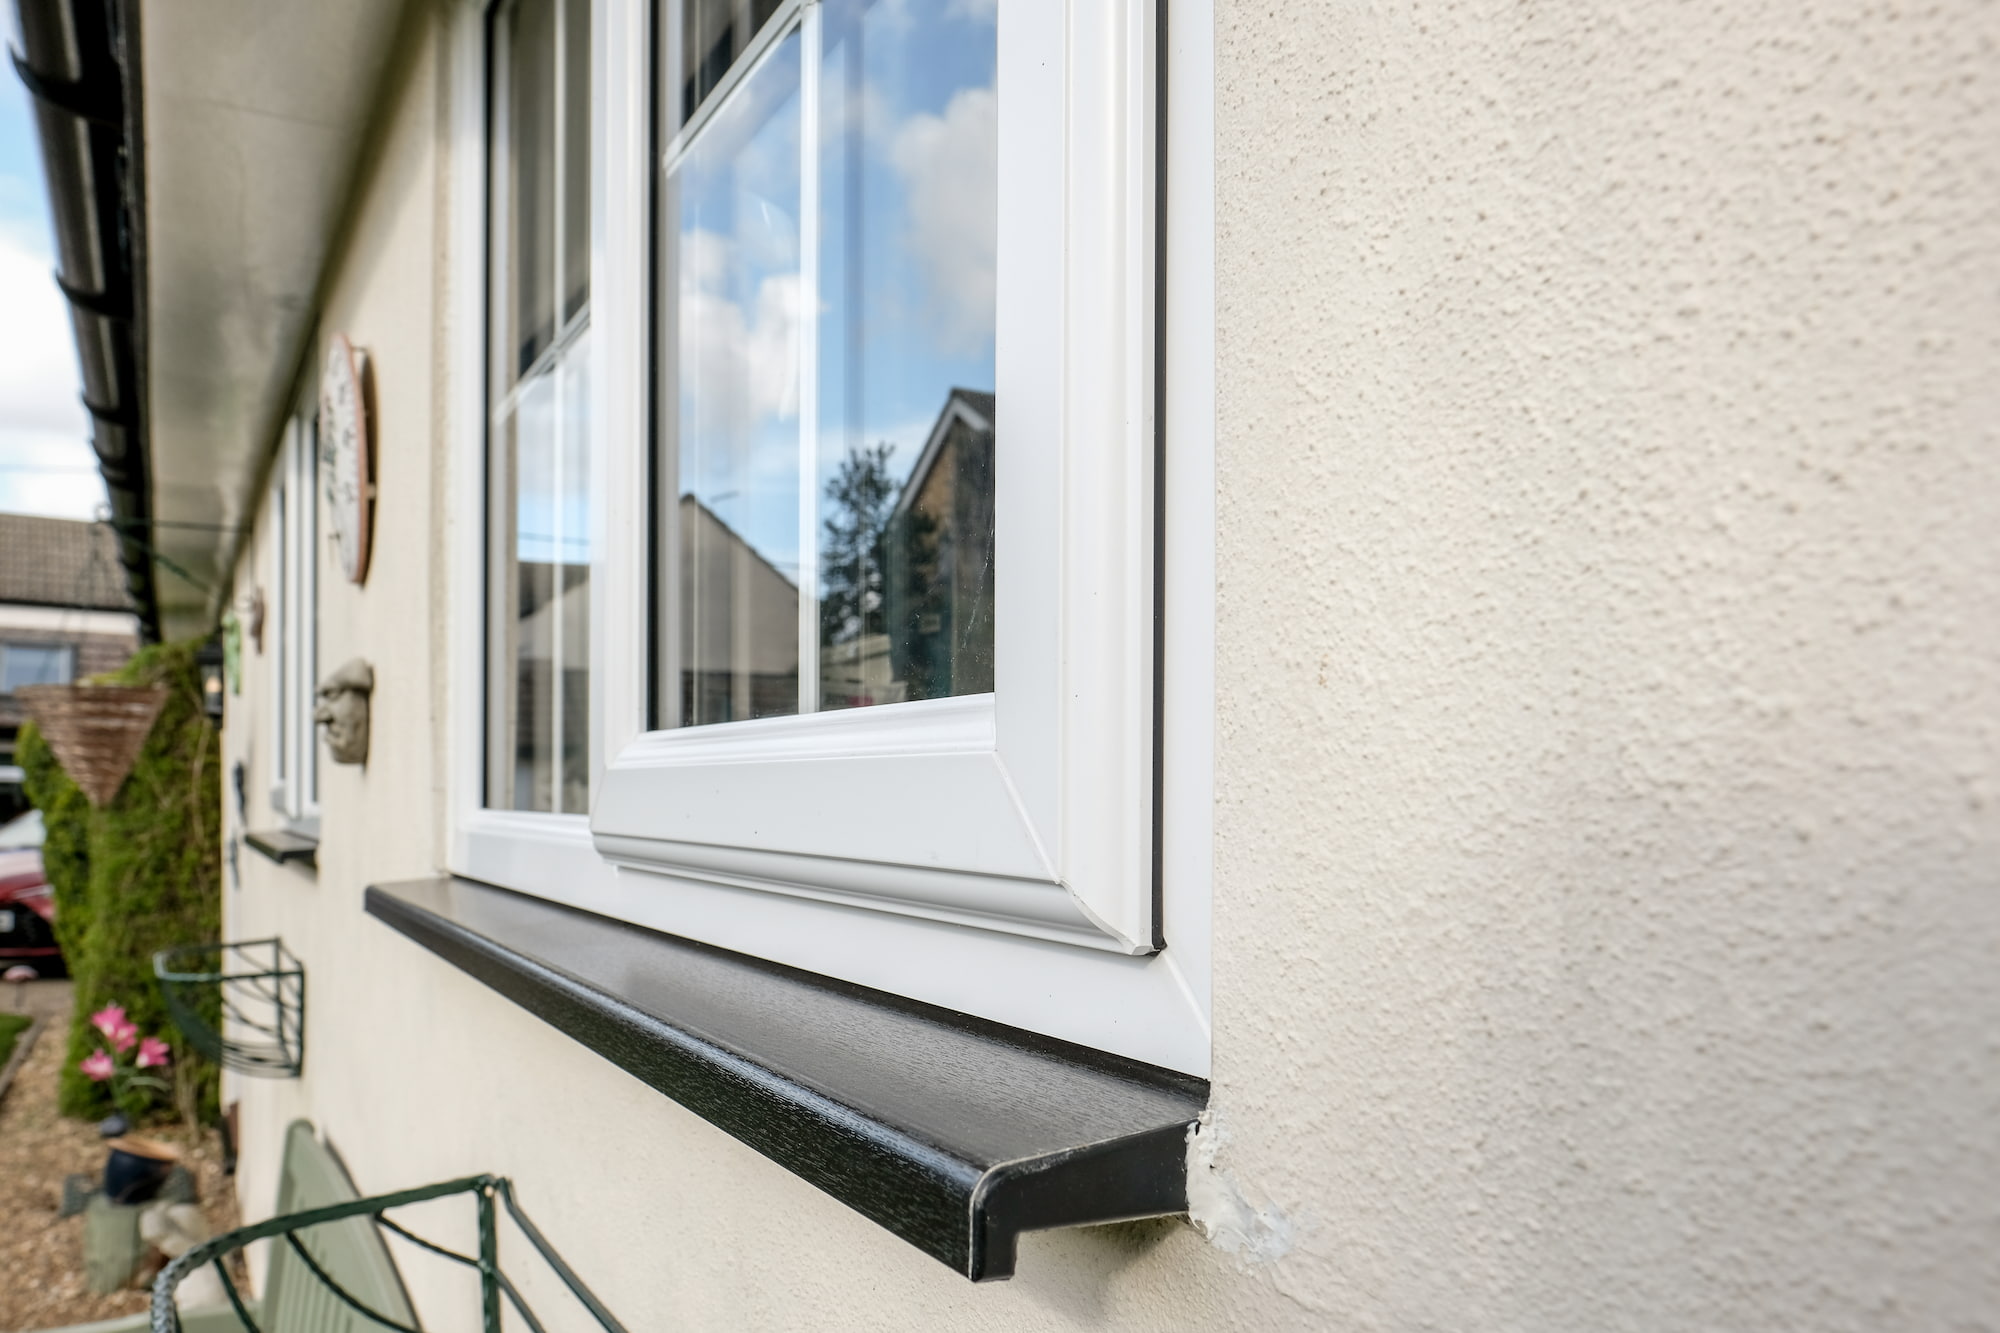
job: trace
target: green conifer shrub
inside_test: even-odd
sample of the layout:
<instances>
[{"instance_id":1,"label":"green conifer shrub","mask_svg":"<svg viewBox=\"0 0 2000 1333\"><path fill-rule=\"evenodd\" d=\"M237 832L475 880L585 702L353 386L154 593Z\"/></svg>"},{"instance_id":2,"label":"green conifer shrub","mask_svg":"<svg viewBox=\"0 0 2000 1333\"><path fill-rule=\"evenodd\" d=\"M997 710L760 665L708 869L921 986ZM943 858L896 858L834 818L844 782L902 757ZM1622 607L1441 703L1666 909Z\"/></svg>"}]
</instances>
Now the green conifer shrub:
<instances>
[{"instance_id":1,"label":"green conifer shrub","mask_svg":"<svg viewBox=\"0 0 2000 1333\"><path fill-rule=\"evenodd\" d=\"M149 646L103 683L167 686L168 697L126 781L108 807L96 810L61 769L33 725L23 729L18 746L28 798L42 811L48 832L43 861L56 902L56 932L75 984L75 1005L60 1092L60 1109L67 1115L94 1119L113 1109L109 1087L86 1078L77 1065L104 1042L88 1019L106 1005L121 1005L142 1033L166 1037L172 1044L176 1103L181 1112L212 1121L217 1115L217 1070L192 1050L171 1023L151 966L158 949L217 940L220 929L220 751L218 734L203 712L193 643ZM122 1108L148 1115L169 1109L158 1103Z\"/></svg>"}]
</instances>

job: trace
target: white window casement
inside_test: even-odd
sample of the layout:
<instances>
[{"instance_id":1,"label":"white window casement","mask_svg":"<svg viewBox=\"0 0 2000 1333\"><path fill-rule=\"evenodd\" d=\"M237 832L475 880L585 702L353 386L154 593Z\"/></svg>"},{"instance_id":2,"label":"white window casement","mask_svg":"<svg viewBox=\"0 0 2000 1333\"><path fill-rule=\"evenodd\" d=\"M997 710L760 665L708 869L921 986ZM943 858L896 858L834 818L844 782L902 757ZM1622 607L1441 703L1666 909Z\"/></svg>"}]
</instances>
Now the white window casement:
<instances>
[{"instance_id":1,"label":"white window casement","mask_svg":"<svg viewBox=\"0 0 2000 1333\"><path fill-rule=\"evenodd\" d=\"M465 9L457 46L453 327L489 331L455 347L455 607L486 606L454 627L453 871L611 916L1191 1073L1207 1074L1212 527L1212 193L1209 0L1015 0L930 6L849 0L513 0ZM547 76L524 95L524 50L537 41Z\"/></svg>"},{"instance_id":2,"label":"white window casement","mask_svg":"<svg viewBox=\"0 0 2000 1333\"><path fill-rule=\"evenodd\" d=\"M488 41L487 303L486 436L486 773L483 803L493 809L579 815L588 811L589 755L591 529L588 510L590 251L590 0L508 0L491 11Z\"/></svg>"},{"instance_id":3,"label":"white window casement","mask_svg":"<svg viewBox=\"0 0 2000 1333\"><path fill-rule=\"evenodd\" d=\"M267 501L270 519L269 566L264 628L270 645L269 795L273 811L292 831L318 836L318 752L313 715L316 704L319 500L320 486L315 389L301 392L283 431Z\"/></svg>"}]
</instances>

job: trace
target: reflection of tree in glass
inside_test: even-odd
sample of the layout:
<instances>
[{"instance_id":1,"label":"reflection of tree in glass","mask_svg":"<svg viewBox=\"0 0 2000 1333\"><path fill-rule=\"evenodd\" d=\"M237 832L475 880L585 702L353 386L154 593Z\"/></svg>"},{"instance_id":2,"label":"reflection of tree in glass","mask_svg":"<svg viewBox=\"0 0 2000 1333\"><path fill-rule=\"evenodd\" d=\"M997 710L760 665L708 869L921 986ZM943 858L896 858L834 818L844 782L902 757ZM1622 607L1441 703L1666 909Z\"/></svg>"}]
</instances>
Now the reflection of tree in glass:
<instances>
[{"instance_id":1,"label":"reflection of tree in glass","mask_svg":"<svg viewBox=\"0 0 2000 1333\"><path fill-rule=\"evenodd\" d=\"M941 549L946 543L937 518L927 510L907 508L892 517L888 542L887 621L892 643L892 669L906 684L909 699L938 698L967 691L954 689L950 588L940 577Z\"/></svg>"},{"instance_id":2,"label":"reflection of tree in glass","mask_svg":"<svg viewBox=\"0 0 2000 1333\"><path fill-rule=\"evenodd\" d=\"M828 516L825 520L820 601L821 643L827 646L853 643L865 635L883 633L883 542L886 521L899 492L886 466L894 446L885 442L847 455L826 487Z\"/></svg>"}]
</instances>

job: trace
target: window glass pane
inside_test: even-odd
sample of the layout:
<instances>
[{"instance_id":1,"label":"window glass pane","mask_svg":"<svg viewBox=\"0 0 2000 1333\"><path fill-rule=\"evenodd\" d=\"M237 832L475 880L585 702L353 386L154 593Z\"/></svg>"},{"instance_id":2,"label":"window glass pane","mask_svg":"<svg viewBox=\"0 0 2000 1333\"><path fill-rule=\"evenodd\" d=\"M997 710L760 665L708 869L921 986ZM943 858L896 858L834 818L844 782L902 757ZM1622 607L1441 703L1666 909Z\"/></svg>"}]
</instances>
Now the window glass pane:
<instances>
[{"instance_id":1,"label":"window glass pane","mask_svg":"<svg viewBox=\"0 0 2000 1333\"><path fill-rule=\"evenodd\" d=\"M589 289L590 192L589 151L591 88L590 32L591 6L587 0L562 0L563 12L563 266L561 282L564 293L563 318L566 323L584 309Z\"/></svg>"},{"instance_id":2,"label":"window glass pane","mask_svg":"<svg viewBox=\"0 0 2000 1333\"><path fill-rule=\"evenodd\" d=\"M756 34L781 6L781 0L685 0L679 7L679 24L669 26L666 36L667 68L674 72L670 88L677 86L677 94L669 92L673 112L668 126L669 136L690 118L743 55Z\"/></svg>"},{"instance_id":3,"label":"window glass pane","mask_svg":"<svg viewBox=\"0 0 2000 1333\"><path fill-rule=\"evenodd\" d=\"M493 37L493 110L491 243L495 260L492 285L493 389L496 395L506 392L553 342L556 330L556 125L555 0L515 0L496 14Z\"/></svg>"},{"instance_id":4,"label":"window glass pane","mask_svg":"<svg viewBox=\"0 0 2000 1333\"><path fill-rule=\"evenodd\" d=\"M320 752L312 716L319 673L317 635L318 508L320 468L316 412L309 411L298 418L302 450L298 485L302 498L297 559L301 589L300 674L299 692L302 763L302 811L317 807ZM316 402L316 393L306 401Z\"/></svg>"},{"instance_id":5,"label":"window glass pane","mask_svg":"<svg viewBox=\"0 0 2000 1333\"><path fill-rule=\"evenodd\" d=\"M588 317L589 197L589 0L520 0L496 20L493 43L495 110L489 226L495 356L488 454L487 805L518 810L581 814L588 809L589 747ZM562 292L563 325L556 323L556 293Z\"/></svg>"},{"instance_id":6,"label":"window glass pane","mask_svg":"<svg viewBox=\"0 0 2000 1333\"><path fill-rule=\"evenodd\" d=\"M489 804L511 809L584 813L588 809L589 615L589 562L587 448L587 339L567 351L557 370L530 380L495 434L496 505L510 500L511 523L495 523L492 537L500 546L492 573L494 633L489 649L495 667L489 687L499 704L490 751L496 765L489 778Z\"/></svg>"},{"instance_id":7,"label":"window glass pane","mask_svg":"<svg viewBox=\"0 0 2000 1333\"><path fill-rule=\"evenodd\" d=\"M556 377L542 375L525 388L512 420L517 488L515 497L517 585L513 611L515 618L515 768L511 803L515 809L554 810L554 762L555 652L560 615L558 580L561 570L554 549L553 515L547 504L555 473Z\"/></svg>"},{"instance_id":8,"label":"window glass pane","mask_svg":"<svg viewBox=\"0 0 2000 1333\"><path fill-rule=\"evenodd\" d=\"M550 533L545 557L559 572L550 580L562 588L554 607L557 623L549 637L559 644L560 695L555 732L559 757L559 810L570 813L588 813L590 640L589 577L593 548L589 525L588 393L591 370L588 332L565 355L560 372L560 432L555 451L556 474L550 481L550 499L545 506ZM536 553L534 542L522 542L523 560ZM533 528L543 526L538 515Z\"/></svg>"},{"instance_id":9,"label":"window glass pane","mask_svg":"<svg viewBox=\"0 0 2000 1333\"><path fill-rule=\"evenodd\" d=\"M799 406L801 41L795 30L754 70L670 168L662 195L662 380L667 396L661 417L667 438L660 473L675 571L659 580L659 594L678 593L659 618L672 637L661 654L660 702L688 725L796 712L799 662L800 448Z\"/></svg>"},{"instance_id":10,"label":"window glass pane","mask_svg":"<svg viewBox=\"0 0 2000 1333\"><path fill-rule=\"evenodd\" d=\"M826 709L986 692L993 688L994 347L997 210L996 42L993 7L829 0L822 7L818 373L819 708Z\"/></svg>"},{"instance_id":11,"label":"window glass pane","mask_svg":"<svg viewBox=\"0 0 2000 1333\"><path fill-rule=\"evenodd\" d=\"M268 632L271 636L273 658L272 773L274 786L281 788L290 782L293 705L293 676L296 666L288 649L287 621L291 613L290 580L292 553L287 511L287 489L283 481L272 489L269 507L272 525L273 572ZM273 799L282 804L289 793L275 790Z\"/></svg>"},{"instance_id":12,"label":"window glass pane","mask_svg":"<svg viewBox=\"0 0 2000 1333\"><path fill-rule=\"evenodd\" d=\"M74 651L70 645L8 644L0 647L0 693L10 693L27 686L70 683L73 677Z\"/></svg>"}]
</instances>

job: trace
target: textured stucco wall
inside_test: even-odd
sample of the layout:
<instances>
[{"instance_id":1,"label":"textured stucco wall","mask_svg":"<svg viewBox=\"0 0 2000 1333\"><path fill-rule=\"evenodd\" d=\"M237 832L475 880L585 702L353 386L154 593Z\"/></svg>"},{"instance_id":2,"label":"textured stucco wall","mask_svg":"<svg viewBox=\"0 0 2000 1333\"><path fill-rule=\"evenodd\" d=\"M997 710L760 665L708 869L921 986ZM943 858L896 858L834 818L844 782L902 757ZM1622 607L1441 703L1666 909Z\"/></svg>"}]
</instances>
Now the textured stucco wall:
<instances>
[{"instance_id":1,"label":"textured stucco wall","mask_svg":"<svg viewBox=\"0 0 2000 1333\"><path fill-rule=\"evenodd\" d=\"M316 1118L369 1190L496 1169L633 1329L1977 1329L2000 1314L2000 817L1996 424L2000 419L2000 7L1957 0L1922 10L1825 4L1218 5L1219 587L1215 1198L1242 1201L1252 1259L1172 1221L1030 1237L1015 1282L977 1290L360 914L361 885L436 864L442 529L470 513L441 471L440 62L430 33L415 30L322 321L376 352L385 460L381 551L365 591L324 578L323 663L366 654L380 671L375 762L326 781L327 843L317 878L254 864L229 909L234 934L285 933L312 968L309 1073L300 1083L240 1083L251 1140L241 1192L253 1216L268 1208L283 1120ZM432 1329L466 1328L463 1279L416 1259L404 1265Z\"/></svg>"},{"instance_id":2,"label":"textured stucco wall","mask_svg":"<svg viewBox=\"0 0 2000 1333\"><path fill-rule=\"evenodd\" d=\"M2000 666L2000 62L2000 6L1965 2L1921 6L1733 3L1223 6L1219 164L1220 674L1216 1071L1236 1167L1311 1225L1274 1277L1330 1328L1972 1328L2000 1324Z\"/></svg>"}]
</instances>

